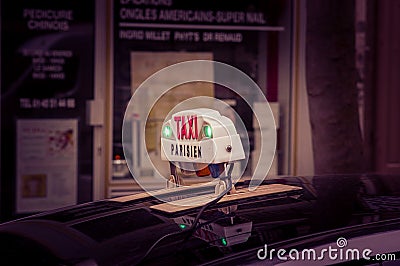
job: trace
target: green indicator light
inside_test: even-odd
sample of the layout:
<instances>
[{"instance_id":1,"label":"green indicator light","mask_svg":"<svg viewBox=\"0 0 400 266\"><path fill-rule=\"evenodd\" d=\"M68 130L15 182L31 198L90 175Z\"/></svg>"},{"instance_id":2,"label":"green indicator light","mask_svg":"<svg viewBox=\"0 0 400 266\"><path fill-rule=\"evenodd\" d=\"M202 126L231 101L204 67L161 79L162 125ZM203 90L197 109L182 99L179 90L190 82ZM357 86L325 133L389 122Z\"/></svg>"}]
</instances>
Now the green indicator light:
<instances>
[{"instance_id":1,"label":"green indicator light","mask_svg":"<svg viewBox=\"0 0 400 266\"><path fill-rule=\"evenodd\" d=\"M163 136L166 138L168 138L172 136L172 130L170 126L169 125L165 125L167 126L164 126L163 131Z\"/></svg>"},{"instance_id":2,"label":"green indicator light","mask_svg":"<svg viewBox=\"0 0 400 266\"><path fill-rule=\"evenodd\" d=\"M205 125L203 128L203 130L205 137L210 138L212 138L212 129L210 125Z\"/></svg>"},{"instance_id":3,"label":"green indicator light","mask_svg":"<svg viewBox=\"0 0 400 266\"><path fill-rule=\"evenodd\" d=\"M221 242L223 246L227 246L227 242L226 238L221 238Z\"/></svg>"},{"instance_id":4,"label":"green indicator light","mask_svg":"<svg viewBox=\"0 0 400 266\"><path fill-rule=\"evenodd\" d=\"M181 229L185 229L187 226L184 224L179 224L179 226Z\"/></svg>"}]
</instances>

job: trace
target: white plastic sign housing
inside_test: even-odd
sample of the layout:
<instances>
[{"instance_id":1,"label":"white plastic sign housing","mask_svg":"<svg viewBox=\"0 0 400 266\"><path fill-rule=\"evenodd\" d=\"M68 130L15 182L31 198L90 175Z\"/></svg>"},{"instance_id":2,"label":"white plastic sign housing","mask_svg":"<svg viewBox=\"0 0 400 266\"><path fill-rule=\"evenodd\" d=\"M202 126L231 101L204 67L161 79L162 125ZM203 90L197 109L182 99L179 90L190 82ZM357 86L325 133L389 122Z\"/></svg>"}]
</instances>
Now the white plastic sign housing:
<instances>
[{"instance_id":1,"label":"white plastic sign housing","mask_svg":"<svg viewBox=\"0 0 400 266\"><path fill-rule=\"evenodd\" d=\"M173 162L186 162L212 164L230 162L241 160L245 158L245 155L240 137L232 121L228 118L222 115L217 111L206 108L199 108L197 109L181 111L174 114L163 125L161 135L161 159Z\"/></svg>"}]
</instances>

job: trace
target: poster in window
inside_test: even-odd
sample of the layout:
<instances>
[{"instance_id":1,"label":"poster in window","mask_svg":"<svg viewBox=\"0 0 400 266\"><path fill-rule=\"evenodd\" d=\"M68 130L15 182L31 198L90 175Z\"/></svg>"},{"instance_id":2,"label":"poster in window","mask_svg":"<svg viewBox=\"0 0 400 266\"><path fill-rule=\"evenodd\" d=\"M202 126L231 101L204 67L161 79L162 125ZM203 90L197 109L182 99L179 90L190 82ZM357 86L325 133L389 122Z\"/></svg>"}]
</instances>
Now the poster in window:
<instances>
[{"instance_id":1,"label":"poster in window","mask_svg":"<svg viewBox=\"0 0 400 266\"><path fill-rule=\"evenodd\" d=\"M77 203L77 165L78 161L77 150L77 135L78 121L75 119L18 119L17 124L17 202L17 212L21 213L48 210Z\"/></svg>"}]
</instances>

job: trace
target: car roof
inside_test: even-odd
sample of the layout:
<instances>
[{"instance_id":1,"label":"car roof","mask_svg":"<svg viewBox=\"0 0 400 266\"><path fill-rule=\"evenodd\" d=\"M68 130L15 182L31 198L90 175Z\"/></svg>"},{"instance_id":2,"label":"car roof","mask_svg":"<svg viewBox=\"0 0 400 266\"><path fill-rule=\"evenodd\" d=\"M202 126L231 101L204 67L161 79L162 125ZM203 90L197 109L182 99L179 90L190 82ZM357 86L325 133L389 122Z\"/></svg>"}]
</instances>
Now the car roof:
<instances>
[{"instance_id":1,"label":"car roof","mask_svg":"<svg viewBox=\"0 0 400 266\"><path fill-rule=\"evenodd\" d=\"M262 188L280 185L302 188L269 195L264 195L221 202L206 209L200 219L201 226L187 236L186 230L190 229L201 206L170 212L156 207L166 204L158 199L150 196L123 198L98 201L42 213L0 225L0 234L19 236L39 244L56 257L67 261L85 258L92 258L97 262L108 264L133 264L139 261L157 241L164 237L163 241L146 258L150 264L162 262L200 264L249 256L254 259L255 251L266 243L273 245L301 246L314 245L324 242L333 242L340 236L353 238L368 234L400 229L400 180L397 176L369 175L332 175L326 176L299 177L289 176L265 180ZM249 182L245 180L237 184L238 188L246 189Z\"/></svg>"}]
</instances>

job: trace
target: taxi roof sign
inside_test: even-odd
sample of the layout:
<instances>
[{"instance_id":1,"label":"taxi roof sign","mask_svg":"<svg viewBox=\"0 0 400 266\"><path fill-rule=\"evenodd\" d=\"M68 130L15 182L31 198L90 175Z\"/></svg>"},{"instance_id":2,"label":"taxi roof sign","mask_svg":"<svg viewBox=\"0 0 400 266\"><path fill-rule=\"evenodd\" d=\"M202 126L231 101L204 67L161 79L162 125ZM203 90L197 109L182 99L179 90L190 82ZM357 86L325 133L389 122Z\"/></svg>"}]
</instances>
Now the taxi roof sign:
<instances>
[{"instance_id":1,"label":"taxi roof sign","mask_svg":"<svg viewBox=\"0 0 400 266\"><path fill-rule=\"evenodd\" d=\"M174 114L163 124L161 138L161 159L173 162L187 162L211 164L226 163L241 160L245 158L242 142L233 122L227 117L221 115L218 111L206 108L199 108L195 109L181 111Z\"/></svg>"}]
</instances>

